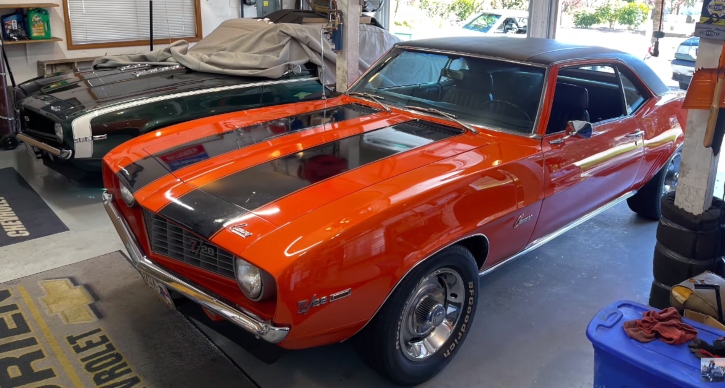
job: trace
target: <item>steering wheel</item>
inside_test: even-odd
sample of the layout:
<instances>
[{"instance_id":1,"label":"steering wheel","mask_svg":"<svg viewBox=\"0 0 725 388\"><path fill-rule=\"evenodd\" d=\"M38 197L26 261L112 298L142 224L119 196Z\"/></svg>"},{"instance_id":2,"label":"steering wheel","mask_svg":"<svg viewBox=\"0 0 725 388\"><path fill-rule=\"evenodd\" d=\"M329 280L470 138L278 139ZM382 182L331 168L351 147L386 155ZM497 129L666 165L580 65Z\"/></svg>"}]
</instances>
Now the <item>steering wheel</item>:
<instances>
[{"instance_id":1,"label":"steering wheel","mask_svg":"<svg viewBox=\"0 0 725 388\"><path fill-rule=\"evenodd\" d=\"M517 111L523 115L528 121L532 122L531 118L530 117L523 109L516 105L507 101L499 100L493 100L491 101L486 102L481 106L483 107L490 104L490 105L495 104L500 104L512 107Z\"/></svg>"}]
</instances>

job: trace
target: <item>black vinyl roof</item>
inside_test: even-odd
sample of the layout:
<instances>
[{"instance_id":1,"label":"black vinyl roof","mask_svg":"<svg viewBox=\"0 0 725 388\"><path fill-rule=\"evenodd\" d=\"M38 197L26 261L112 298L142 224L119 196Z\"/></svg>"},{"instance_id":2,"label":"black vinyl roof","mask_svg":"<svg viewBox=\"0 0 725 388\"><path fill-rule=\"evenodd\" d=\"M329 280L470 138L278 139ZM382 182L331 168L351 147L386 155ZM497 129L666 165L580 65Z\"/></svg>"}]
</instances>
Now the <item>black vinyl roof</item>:
<instances>
[{"instance_id":1,"label":"black vinyl roof","mask_svg":"<svg viewBox=\"0 0 725 388\"><path fill-rule=\"evenodd\" d=\"M397 43L396 46L400 46L434 50L449 51L494 57L548 66L560 62L572 60L587 59L619 60L631 67L655 94L664 94L670 90L646 63L637 57L621 51L602 47L571 44L550 39L536 38L519 38L503 36L462 36L416 40Z\"/></svg>"}]
</instances>

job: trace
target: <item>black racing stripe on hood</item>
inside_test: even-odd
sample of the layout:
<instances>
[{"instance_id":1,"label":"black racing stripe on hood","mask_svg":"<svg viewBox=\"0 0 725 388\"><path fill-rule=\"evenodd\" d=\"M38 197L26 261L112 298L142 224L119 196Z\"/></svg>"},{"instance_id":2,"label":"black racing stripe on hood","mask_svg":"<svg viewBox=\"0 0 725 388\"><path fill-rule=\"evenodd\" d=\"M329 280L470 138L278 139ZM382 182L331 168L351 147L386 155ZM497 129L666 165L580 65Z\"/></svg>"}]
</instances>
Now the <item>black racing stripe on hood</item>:
<instances>
[{"instance_id":1,"label":"black racing stripe on hood","mask_svg":"<svg viewBox=\"0 0 725 388\"><path fill-rule=\"evenodd\" d=\"M161 210L158 214L183 226L204 238L209 239L227 224L249 213L247 209L220 199L213 196L200 190L194 190L178 199L173 200Z\"/></svg>"},{"instance_id":2,"label":"black racing stripe on hood","mask_svg":"<svg viewBox=\"0 0 725 388\"><path fill-rule=\"evenodd\" d=\"M329 122L338 122L352 119L376 113L381 110L358 104L346 104L273 120L241 128L236 128L224 133L210 136L168 149L137 161L126 167L130 173L123 176L123 170L118 174L120 179L124 181L131 192L135 192L150 183L178 169L233 151L281 136L317 127Z\"/></svg>"},{"instance_id":3,"label":"black racing stripe on hood","mask_svg":"<svg viewBox=\"0 0 725 388\"><path fill-rule=\"evenodd\" d=\"M136 191L140 188L149 184L155 180L170 173L165 167L154 159L150 159L143 159L128 165L120 170L117 174L118 179L132 192Z\"/></svg>"},{"instance_id":4,"label":"black racing stripe on hood","mask_svg":"<svg viewBox=\"0 0 725 388\"><path fill-rule=\"evenodd\" d=\"M254 166L207 184L179 199L186 204L193 198L216 198L216 201L237 205L245 209L255 209L323 180L336 176L342 173L427 144L461 134L460 129L418 120L398 124L331 142ZM199 195L203 190L209 197Z\"/></svg>"}]
</instances>

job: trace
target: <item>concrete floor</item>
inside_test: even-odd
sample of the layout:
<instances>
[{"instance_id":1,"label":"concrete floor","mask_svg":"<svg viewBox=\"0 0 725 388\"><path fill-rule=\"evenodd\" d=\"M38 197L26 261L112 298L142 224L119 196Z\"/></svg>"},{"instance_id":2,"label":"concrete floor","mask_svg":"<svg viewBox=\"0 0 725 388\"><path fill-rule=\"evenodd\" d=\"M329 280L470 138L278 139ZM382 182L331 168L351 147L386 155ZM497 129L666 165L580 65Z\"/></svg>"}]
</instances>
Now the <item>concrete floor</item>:
<instances>
[{"instance_id":1,"label":"concrete floor","mask_svg":"<svg viewBox=\"0 0 725 388\"><path fill-rule=\"evenodd\" d=\"M638 219L623 203L534 252L525 256L482 279L479 305L475 324L455 360L438 376L423 386L552 387L583 387L592 385L593 355L591 345L584 335L588 322L598 310L620 298L646 303L651 280L651 264L656 224ZM27 153L22 149L0 152L0 168L14 166L69 228L68 232L0 248L0 283L84 260L123 248L100 202L100 187L83 187L31 160ZM273 365L266 365L231 343L210 333L218 345L261 387L387 386L388 385L359 360L347 343L289 353ZM718 192L721 196L725 164L725 157L721 163ZM525 368L512 368L511 364L525 365Z\"/></svg>"}]
</instances>

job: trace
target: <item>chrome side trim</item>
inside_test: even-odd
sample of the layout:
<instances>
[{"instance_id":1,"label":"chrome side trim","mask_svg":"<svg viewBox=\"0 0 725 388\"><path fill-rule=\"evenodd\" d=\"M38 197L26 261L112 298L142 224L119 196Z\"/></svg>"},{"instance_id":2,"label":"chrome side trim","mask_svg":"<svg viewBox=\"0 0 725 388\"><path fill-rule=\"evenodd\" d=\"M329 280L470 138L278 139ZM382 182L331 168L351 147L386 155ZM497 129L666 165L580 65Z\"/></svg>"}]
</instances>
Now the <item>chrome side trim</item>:
<instances>
[{"instance_id":1,"label":"chrome side trim","mask_svg":"<svg viewBox=\"0 0 725 388\"><path fill-rule=\"evenodd\" d=\"M72 154L72 150L59 149L42 142L33 138L22 133L19 133L15 136L20 140L35 147L45 151L55 156L57 156L63 159L69 159Z\"/></svg>"},{"instance_id":2,"label":"chrome side trim","mask_svg":"<svg viewBox=\"0 0 725 388\"><path fill-rule=\"evenodd\" d=\"M314 80L320 79L317 77L311 77L309 78L291 79L267 81L221 87L191 91L136 100L129 102L111 106L88 113L73 120L72 125L73 136L75 144L75 158L90 158L93 154L93 141L86 141L92 138L92 131L91 120L96 117L117 111L161 101L202 94L261 86L291 83Z\"/></svg>"},{"instance_id":3,"label":"chrome side trim","mask_svg":"<svg viewBox=\"0 0 725 388\"><path fill-rule=\"evenodd\" d=\"M113 224L129 254L129 261L135 269L152 277L179 293L219 315L243 329L271 343L278 343L286 337L290 329L286 327L277 327L268 322L263 321L252 313L229 305L217 297L163 269L147 258L143 253L138 242L131 232L129 226L118 211L112 200L112 195L105 190L102 194L103 204Z\"/></svg>"},{"instance_id":4,"label":"chrome side trim","mask_svg":"<svg viewBox=\"0 0 725 388\"><path fill-rule=\"evenodd\" d=\"M566 225L558 230L540 238L530 243L520 252L479 273L479 276L483 276L499 268L503 265L512 261L524 255L549 242L557 237L591 219L596 216L620 203L635 194L637 191L630 191L625 194L578 219Z\"/></svg>"},{"instance_id":5,"label":"chrome side trim","mask_svg":"<svg viewBox=\"0 0 725 388\"><path fill-rule=\"evenodd\" d=\"M365 325L352 335L349 337L351 338L358 333L363 330L372 319L376 316L379 311L384 305L402 281L419 265L443 250L458 243L459 242L475 236L480 236L484 237L488 246L490 247L490 242L487 236L481 233L475 233L459 239L435 251L424 259L420 260L416 263L402 276L398 280L386 297L378 307L371 317L371 319L366 322ZM484 262L488 258L484 257ZM488 255L488 249L485 255Z\"/></svg>"}]
</instances>

